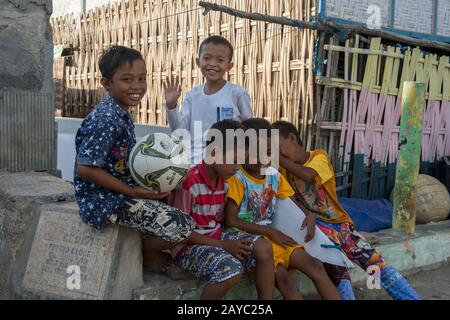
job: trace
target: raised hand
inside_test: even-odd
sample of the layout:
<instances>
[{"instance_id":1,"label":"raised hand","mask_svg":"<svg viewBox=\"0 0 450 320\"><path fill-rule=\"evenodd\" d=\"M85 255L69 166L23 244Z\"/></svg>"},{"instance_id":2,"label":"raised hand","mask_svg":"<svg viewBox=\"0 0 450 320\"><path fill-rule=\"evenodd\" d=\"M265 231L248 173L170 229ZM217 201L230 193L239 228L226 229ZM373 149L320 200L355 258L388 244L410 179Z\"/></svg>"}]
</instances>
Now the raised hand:
<instances>
[{"instance_id":1,"label":"raised hand","mask_svg":"<svg viewBox=\"0 0 450 320\"><path fill-rule=\"evenodd\" d=\"M168 79L164 84L165 97L166 101L166 105L169 109L173 109L176 108L178 99L181 95L181 83L178 76L174 75Z\"/></svg>"}]
</instances>

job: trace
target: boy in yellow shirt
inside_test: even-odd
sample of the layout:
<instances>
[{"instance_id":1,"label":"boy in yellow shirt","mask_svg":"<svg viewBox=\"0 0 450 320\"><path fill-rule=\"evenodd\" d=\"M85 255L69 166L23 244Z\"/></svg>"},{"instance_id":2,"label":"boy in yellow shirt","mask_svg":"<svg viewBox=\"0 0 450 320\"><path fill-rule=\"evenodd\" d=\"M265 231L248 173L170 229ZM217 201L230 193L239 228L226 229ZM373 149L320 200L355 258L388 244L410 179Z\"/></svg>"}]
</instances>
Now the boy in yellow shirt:
<instances>
[{"instance_id":1,"label":"boy in yellow shirt","mask_svg":"<svg viewBox=\"0 0 450 320\"><path fill-rule=\"evenodd\" d=\"M381 283L385 290L396 300L420 300L420 297L401 274L394 267L387 265L377 248L372 248L362 235L355 230L352 220L340 204L337 198L334 170L327 153L323 150L305 151L297 129L293 124L283 121L279 121L272 124L272 128L279 130L280 141L279 145L281 172L287 179L295 191L295 197L302 205L315 214L317 226L346 254L349 259L354 261L366 271L370 266L377 266L381 272ZM325 264L328 273L340 292L343 299L350 300L355 299L348 270L344 267Z\"/></svg>"},{"instance_id":2,"label":"boy in yellow shirt","mask_svg":"<svg viewBox=\"0 0 450 320\"><path fill-rule=\"evenodd\" d=\"M275 214L276 199L285 199L295 194L289 184L275 168L267 168L265 174L261 174L262 165L258 156L257 164L249 164L248 160L235 175L228 180L228 187L225 211L225 226L237 228L252 234L260 234L271 241L273 250L274 265L276 272L276 285L285 299L302 299L292 279L286 270L298 270L304 273L312 280L323 299L336 300L340 299L339 293L327 275L321 262L313 258L294 240L280 231L270 227ZM255 130L259 141L261 129L270 134L271 127L270 123L263 119L254 118L243 121L244 130ZM267 144L270 152L270 139Z\"/></svg>"}]
</instances>

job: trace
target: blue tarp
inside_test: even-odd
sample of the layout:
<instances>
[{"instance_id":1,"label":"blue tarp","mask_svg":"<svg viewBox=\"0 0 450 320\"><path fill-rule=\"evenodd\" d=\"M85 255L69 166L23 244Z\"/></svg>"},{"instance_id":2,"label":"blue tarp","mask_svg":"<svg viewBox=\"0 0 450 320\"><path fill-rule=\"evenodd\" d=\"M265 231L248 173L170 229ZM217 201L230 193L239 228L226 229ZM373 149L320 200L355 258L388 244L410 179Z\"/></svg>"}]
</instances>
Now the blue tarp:
<instances>
[{"instance_id":1,"label":"blue tarp","mask_svg":"<svg viewBox=\"0 0 450 320\"><path fill-rule=\"evenodd\" d=\"M391 202L387 199L375 200L369 200L346 198L340 198L339 201L351 217L355 225L356 231L374 232L385 229L391 228L392 224L392 217L393 207Z\"/></svg>"}]
</instances>

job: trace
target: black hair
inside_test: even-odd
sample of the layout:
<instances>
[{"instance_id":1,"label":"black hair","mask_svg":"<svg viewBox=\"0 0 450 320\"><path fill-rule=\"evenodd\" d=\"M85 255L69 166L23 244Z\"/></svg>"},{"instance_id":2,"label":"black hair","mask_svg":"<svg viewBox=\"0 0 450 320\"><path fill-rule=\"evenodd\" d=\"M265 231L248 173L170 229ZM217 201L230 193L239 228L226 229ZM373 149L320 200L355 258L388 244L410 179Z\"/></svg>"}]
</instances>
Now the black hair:
<instances>
[{"instance_id":1,"label":"black hair","mask_svg":"<svg viewBox=\"0 0 450 320\"><path fill-rule=\"evenodd\" d=\"M272 128L270 122L262 118L250 118L243 121L242 124L245 130L251 129L256 130L257 136L259 136L260 129L261 130L267 130L267 132L270 136L270 132Z\"/></svg>"},{"instance_id":2,"label":"black hair","mask_svg":"<svg viewBox=\"0 0 450 320\"><path fill-rule=\"evenodd\" d=\"M231 44L228 40L221 36L214 35L209 37L202 42L199 48L199 56L201 56L202 52L204 46L208 44L222 45L226 46L229 50L229 62L231 62L233 57L234 51L234 50Z\"/></svg>"},{"instance_id":3,"label":"black hair","mask_svg":"<svg viewBox=\"0 0 450 320\"><path fill-rule=\"evenodd\" d=\"M228 135L227 134L227 130L232 130L235 132L236 130L243 129L243 128L240 122L233 120L226 119L226 120L219 121L212 125L210 129L215 129L220 131L222 135L223 139L222 144L223 142L223 146L227 146L227 139ZM211 139L207 141L207 146L209 146L213 141L214 143L215 139Z\"/></svg>"},{"instance_id":4,"label":"black hair","mask_svg":"<svg viewBox=\"0 0 450 320\"><path fill-rule=\"evenodd\" d=\"M280 136L286 138L288 137L290 133L294 134L297 140L297 143L302 147L303 147L303 143L300 137L299 131L297 129L292 123L285 121L277 121L272 124L272 128L274 129L278 129L279 131Z\"/></svg>"},{"instance_id":5,"label":"black hair","mask_svg":"<svg viewBox=\"0 0 450 320\"><path fill-rule=\"evenodd\" d=\"M112 46L106 51L102 54L99 60L99 68L101 72L103 78L108 78L106 79L112 80L115 71L124 63L128 63L131 65L133 61L140 60L144 61L144 60L140 52L134 49L122 46Z\"/></svg>"},{"instance_id":6,"label":"black hair","mask_svg":"<svg viewBox=\"0 0 450 320\"><path fill-rule=\"evenodd\" d=\"M256 137L259 139L261 132L261 130L266 130L267 137L271 137L271 130L272 128L270 122L262 118L250 118L243 121L242 124L244 131L253 130L257 131L256 132ZM249 136L245 136L245 144L246 148L250 148L250 144L252 143Z\"/></svg>"}]
</instances>

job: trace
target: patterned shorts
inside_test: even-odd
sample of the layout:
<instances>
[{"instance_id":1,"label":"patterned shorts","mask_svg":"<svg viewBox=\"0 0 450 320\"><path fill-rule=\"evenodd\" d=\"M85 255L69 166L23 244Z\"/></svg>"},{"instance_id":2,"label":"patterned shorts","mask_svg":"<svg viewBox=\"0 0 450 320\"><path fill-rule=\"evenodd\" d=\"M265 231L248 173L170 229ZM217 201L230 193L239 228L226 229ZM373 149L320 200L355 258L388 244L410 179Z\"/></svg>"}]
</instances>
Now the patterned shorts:
<instances>
[{"instance_id":1,"label":"patterned shorts","mask_svg":"<svg viewBox=\"0 0 450 320\"><path fill-rule=\"evenodd\" d=\"M168 242L179 243L184 241L191 233L195 229L196 225L192 218L178 209L156 200L143 200L127 199L119 210L109 218L113 223L117 223L123 226L140 231L145 235L151 235L160 237Z\"/></svg>"},{"instance_id":2,"label":"patterned shorts","mask_svg":"<svg viewBox=\"0 0 450 320\"><path fill-rule=\"evenodd\" d=\"M175 257L175 263L182 269L191 273L202 281L213 284L221 283L237 275L242 274L255 267L256 263L252 256L247 256L242 262L223 249L216 247L201 245L192 245L186 247L179 256ZM243 232L230 231L224 230L218 239L222 240L237 240L247 238L252 239L252 249L256 240L261 237L257 235L253 235Z\"/></svg>"},{"instance_id":3,"label":"patterned shorts","mask_svg":"<svg viewBox=\"0 0 450 320\"><path fill-rule=\"evenodd\" d=\"M349 222L334 224L318 220L316 223L320 230L328 236L328 238L344 252L348 258L360 266L364 271L370 266L376 265L381 268L386 265L386 263L380 252L369 244L362 234L356 231L353 224ZM350 275L346 267L327 264L324 264L326 270L330 278L337 287L342 279L350 279Z\"/></svg>"}]
</instances>

